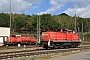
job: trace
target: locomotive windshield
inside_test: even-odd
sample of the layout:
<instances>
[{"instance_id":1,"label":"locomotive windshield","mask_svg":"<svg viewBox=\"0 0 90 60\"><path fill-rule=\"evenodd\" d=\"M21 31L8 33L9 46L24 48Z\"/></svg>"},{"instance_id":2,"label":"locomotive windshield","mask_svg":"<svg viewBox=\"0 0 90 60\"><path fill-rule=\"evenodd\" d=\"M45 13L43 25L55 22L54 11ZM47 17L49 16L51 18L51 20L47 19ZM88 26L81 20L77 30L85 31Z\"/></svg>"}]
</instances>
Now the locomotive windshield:
<instances>
[{"instance_id":1,"label":"locomotive windshield","mask_svg":"<svg viewBox=\"0 0 90 60\"><path fill-rule=\"evenodd\" d=\"M63 29L63 32L65 33L69 32L67 33L73 33L73 30L65 29Z\"/></svg>"}]
</instances>

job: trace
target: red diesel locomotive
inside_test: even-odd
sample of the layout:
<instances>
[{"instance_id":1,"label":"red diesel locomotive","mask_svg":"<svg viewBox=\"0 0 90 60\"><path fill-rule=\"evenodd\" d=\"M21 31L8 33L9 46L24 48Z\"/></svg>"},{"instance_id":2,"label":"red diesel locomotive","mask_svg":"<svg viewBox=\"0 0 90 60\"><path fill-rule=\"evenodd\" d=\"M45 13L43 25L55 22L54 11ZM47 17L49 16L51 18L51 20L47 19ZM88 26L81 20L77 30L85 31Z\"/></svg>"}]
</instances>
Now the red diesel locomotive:
<instances>
[{"instance_id":1,"label":"red diesel locomotive","mask_svg":"<svg viewBox=\"0 0 90 60\"><path fill-rule=\"evenodd\" d=\"M5 42L6 46L8 44L9 45L22 44L35 44L36 43L36 39L33 37L25 37L13 35L9 37L8 37L6 41Z\"/></svg>"},{"instance_id":2,"label":"red diesel locomotive","mask_svg":"<svg viewBox=\"0 0 90 60\"><path fill-rule=\"evenodd\" d=\"M74 47L78 47L80 45L81 41L79 40L78 33L75 33L71 30L60 29L62 30L59 32L52 32L50 31L46 32L42 32L42 36L41 39L42 37L41 44L43 47L43 48L47 48L45 49L50 48L61 48Z\"/></svg>"}]
</instances>

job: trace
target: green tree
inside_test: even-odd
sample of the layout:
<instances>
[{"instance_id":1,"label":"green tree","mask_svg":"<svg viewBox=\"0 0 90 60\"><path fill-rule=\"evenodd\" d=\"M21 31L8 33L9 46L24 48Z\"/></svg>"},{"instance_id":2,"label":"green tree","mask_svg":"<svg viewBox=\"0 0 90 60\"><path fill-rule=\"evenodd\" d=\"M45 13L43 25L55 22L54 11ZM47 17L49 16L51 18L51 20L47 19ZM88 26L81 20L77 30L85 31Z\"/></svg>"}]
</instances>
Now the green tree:
<instances>
[{"instance_id":1,"label":"green tree","mask_svg":"<svg viewBox=\"0 0 90 60\"><path fill-rule=\"evenodd\" d=\"M18 15L18 16L14 18L14 22L16 25L15 24L16 28L17 29L26 29L27 20L28 20L27 16L26 16L22 14L20 15Z\"/></svg>"},{"instance_id":2,"label":"green tree","mask_svg":"<svg viewBox=\"0 0 90 60\"><path fill-rule=\"evenodd\" d=\"M32 25L34 21L34 19L31 15L31 17L28 17L27 23L27 27L30 31L33 27Z\"/></svg>"},{"instance_id":3,"label":"green tree","mask_svg":"<svg viewBox=\"0 0 90 60\"><path fill-rule=\"evenodd\" d=\"M50 14L44 14L42 15L41 16L41 20L40 18L41 22L41 29L44 31L52 31L50 30L54 31L57 31L60 27L59 23L58 23L54 20L52 15Z\"/></svg>"},{"instance_id":4,"label":"green tree","mask_svg":"<svg viewBox=\"0 0 90 60\"><path fill-rule=\"evenodd\" d=\"M0 26L3 27L9 27L10 23L10 17L9 19L10 15L9 14L1 13L0 16Z\"/></svg>"},{"instance_id":5,"label":"green tree","mask_svg":"<svg viewBox=\"0 0 90 60\"><path fill-rule=\"evenodd\" d=\"M87 23L86 25L86 20L82 19L84 18L80 18L76 21L78 21L78 27L80 27L80 31L82 31L82 22L83 24L83 30L84 32L87 31L87 26L86 28Z\"/></svg>"}]
</instances>

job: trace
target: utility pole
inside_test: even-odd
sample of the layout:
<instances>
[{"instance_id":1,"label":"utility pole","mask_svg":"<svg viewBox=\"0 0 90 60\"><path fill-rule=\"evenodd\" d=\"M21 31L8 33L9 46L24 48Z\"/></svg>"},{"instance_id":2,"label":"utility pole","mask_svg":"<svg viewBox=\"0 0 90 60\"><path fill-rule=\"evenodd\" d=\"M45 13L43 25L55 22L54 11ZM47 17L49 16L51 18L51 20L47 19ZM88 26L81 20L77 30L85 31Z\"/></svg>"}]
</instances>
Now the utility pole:
<instances>
[{"instance_id":1,"label":"utility pole","mask_svg":"<svg viewBox=\"0 0 90 60\"><path fill-rule=\"evenodd\" d=\"M40 11L39 13L39 45L40 43Z\"/></svg>"},{"instance_id":2,"label":"utility pole","mask_svg":"<svg viewBox=\"0 0 90 60\"><path fill-rule=\"evenodd\" d=\"M83 29L83 20L82 22L82 39L84 42L84 38Z\"/></svg>"},{"instance_id":3,"label":"utility pole","mask_svg":"<svg viewBox=\"0 0 90 60\"><path fill-rule=\"evenodd\" d=\"M40 44L40 13L39 11L39 16L37 16L37 43Z\"/></svg>"},{"instance_id":4,"label":"utility pole","mask_svg":"<svg viewBox=\"0 0 90 60\"><path fill-rule=\"evenodd\" d=\"M76 25L76 11L74 11L75 13L75 32L77 32Z\"/></svg>"},{"instance_id":5,"label":"utility pole","mask_svg":"<svg viewBox=\"0 0 90 60\"><path fill-rule=\"evenodd\" d=\"M39 24L38 19L39 21L38 17L37 15L37 43L39 40L39 36L38 38L39 34L38 31L39 33L38 22Z\"/></svg>"},{"instance_id":6,"label":"utility pole","mask_svg":"<svg viewBox=\"0 0 90 60\"><path fill-rule=\"evenodd\" d=\"M11 2L10 4L10 36L11 34Z\"/></svg>"},{"instance_id":7,"label":"utility pole","mask_svg":"<svg viewBox=\"0 0 90 60\"><path fill-rule=\"evenodd\" d=\"M80 41L80 35L79 26L78 28L78 33L79 39Z\"/></svg>"},{"instance_id":8,"label":"utility pole","mask_svg":"<svg viewBox=\"0 0 90 60\"><path fill-rule=\"evenodd\" d=\"M58 15L58 21L60 24L60 20Z\"/></svg>"}]
</instances>

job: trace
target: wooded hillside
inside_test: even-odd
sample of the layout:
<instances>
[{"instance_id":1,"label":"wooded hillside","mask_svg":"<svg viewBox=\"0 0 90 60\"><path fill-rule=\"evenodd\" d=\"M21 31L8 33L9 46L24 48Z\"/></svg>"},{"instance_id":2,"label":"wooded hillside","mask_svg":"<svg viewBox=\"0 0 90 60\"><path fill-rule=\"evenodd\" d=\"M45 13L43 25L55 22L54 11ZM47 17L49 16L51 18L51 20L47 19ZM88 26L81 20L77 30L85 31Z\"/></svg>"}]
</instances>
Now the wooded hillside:
<instances>
[{"instance_id":1,"label":"wooded hillside","mask_svg":"<svg viewBox=\"0 0 90 60\"><path fill-rule=\"evenodd\" d=\"M41 31L57 31L62 28L65 29L70 29L74 30L75 26L75 17L72 17L64 13L57 15L46 14L40 15L40 25ZM32 31L36 31L37 27L37 19L39 19L39 16L38 15L34 15L34 14L30 16L31 15L19 14L12 14L11 17L12 15L11 24L11 29L16 30L25 30ZM76 27L78 32L78 29L81 33L82 29L82 21L83 23L83 28L84 30L82 31L86 32L90 32L90 18L86 18L76 17ZM8 14L4 13L0 13L0 27L9 27L10 25L10 14L6 13Z\"/></svg>"}]
</instances>

